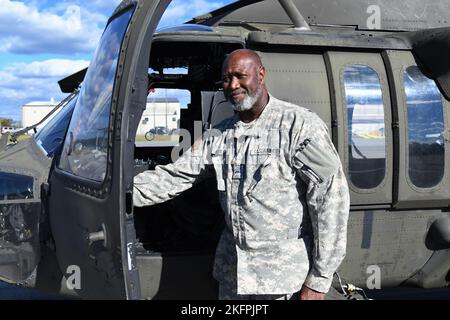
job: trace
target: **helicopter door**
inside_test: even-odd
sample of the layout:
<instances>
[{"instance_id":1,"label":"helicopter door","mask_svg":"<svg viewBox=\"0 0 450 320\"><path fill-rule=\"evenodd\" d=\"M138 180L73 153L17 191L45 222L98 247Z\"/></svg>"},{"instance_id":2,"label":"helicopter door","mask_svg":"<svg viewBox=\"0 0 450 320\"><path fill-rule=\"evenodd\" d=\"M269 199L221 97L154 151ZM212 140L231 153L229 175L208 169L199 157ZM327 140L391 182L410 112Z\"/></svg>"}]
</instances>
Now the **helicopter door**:
<instances>
[{"instance_id":1,"label":"helicopter door","mask_svg":"<svg viewBox=\"0 0 450 320\"><path fill-rule=\"evenodd\" d=\"M133 274L133 267L129 267L131 260L124 237L125 194L122 182L121 144L126 140L127 125L122 125L122 120L127 118L123 114L130 76L134 79L135 66L140 62L133 59L133 49L147 39L149 53L151 37L162 14L170 1L134 1L122 1L109 21L85 77L64 143L62 151L50 180L50 192L49 207L52 233L54 237L58 262L70 285L82 298L118 299L127 297L135 298L139 287L132 284L127 288L128 274ZM139 83L145 87L147 79L147 68L145 68ZM142 101L145 107L145 96L139 95ZM140 93L139 89L132 88L134 94Z\"/></svg>"},{"instance_id":2,"label":"helicopter door","mask_svg":"<svg viewBox=\"0 0 450 320\"><path fill-rule=\"evenodd\" d=\"M23 283L27 282L28 286L34 285L26 280L32 280L32 275L38 264L40 255L39 229L42 207L41 195L46 189L41 187L47 183L48 175L50 169L51 159L47 157L43 149L39 147L34 139L31 138L1 153L0 158L0 279L10 283Z\"/></svg>"}]
</instances>

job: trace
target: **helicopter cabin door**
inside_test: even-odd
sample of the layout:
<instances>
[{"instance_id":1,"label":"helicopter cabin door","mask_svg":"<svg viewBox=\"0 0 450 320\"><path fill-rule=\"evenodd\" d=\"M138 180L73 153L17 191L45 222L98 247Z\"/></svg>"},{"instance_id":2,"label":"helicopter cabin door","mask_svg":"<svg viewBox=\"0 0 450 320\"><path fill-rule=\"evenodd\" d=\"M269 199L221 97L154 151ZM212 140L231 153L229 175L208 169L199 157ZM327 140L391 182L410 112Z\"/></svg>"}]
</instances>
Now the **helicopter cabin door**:
<instances>
[{"instance_id":1,"label":"helicopter cabin door","mask_svg":"<svg viewBox=\"0 0 450 320\"><path fill-rule=\"evenodd\" d=\"M76 269L80 280L74 283L73 289L83 298L120 299L125 298L139 298L139 283L131 279L136 274L132 256L128 250L129 244L125 238L126 220L126 194L123 182L124 174L133 174L123 172L123 153L122 146L126 144L129 118L123 111L129 109L138 110L145 106L147 78L147 68L138 68L144 62L136 58L136 49L150 50L151 37L162 14L170 1L122 1L109 20L86 74L65 139L61 154L50 179L50 197L49 202L51 227L55 243L58 262L62 272L71 277ZM148 54L145 62L148 67Z\"/></svg>"}]
</instances>

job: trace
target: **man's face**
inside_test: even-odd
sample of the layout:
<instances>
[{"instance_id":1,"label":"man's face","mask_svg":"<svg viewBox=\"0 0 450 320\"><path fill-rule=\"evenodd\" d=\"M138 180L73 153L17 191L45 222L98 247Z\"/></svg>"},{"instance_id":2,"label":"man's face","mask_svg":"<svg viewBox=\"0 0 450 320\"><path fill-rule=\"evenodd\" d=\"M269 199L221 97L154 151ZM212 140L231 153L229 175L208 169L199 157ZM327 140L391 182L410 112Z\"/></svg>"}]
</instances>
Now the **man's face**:
<instances>
[{"instance_id":1,"label":"man's face","mask_svg":"<svg viewBox=\"0 0 450 320\"><path fill-rule=\"evenodd\" d=\"M223 70L223 87L225 96L232 104L235 110L242 111L250 110L260 97L262 92L262 77L260 71L261 70L258 65L249 58L240 59L237 57L231 57L226 63Z\"/></svg>"}]
</instances>

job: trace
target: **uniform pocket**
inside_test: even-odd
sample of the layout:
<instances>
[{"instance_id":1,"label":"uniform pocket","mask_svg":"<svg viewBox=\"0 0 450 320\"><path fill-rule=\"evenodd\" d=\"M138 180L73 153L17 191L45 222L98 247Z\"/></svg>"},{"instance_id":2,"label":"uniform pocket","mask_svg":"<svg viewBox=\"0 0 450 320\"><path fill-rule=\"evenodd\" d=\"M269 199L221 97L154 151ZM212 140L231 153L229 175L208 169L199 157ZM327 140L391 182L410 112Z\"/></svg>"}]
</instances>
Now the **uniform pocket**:
<instances>
[{"instance_id":1,"label":"uniform pocket","mask_svg":"<svg viewBox=\"0 0 450 320\"><path fill-rule=\"evenodd\" d=\"M261 165L260 164L254 172L251 181L246 190L245 195L247 196L251 195L254 190L263 178L264 174L264 170L271 164L273 160L273 156L269 155L264 161Z\"/></svg>"},{"instance_id":2,"label":"uniform pocket","mask_svg":"<svg viewBox=\"0 0 450 320\"><path fill-rule=\"evenodd\" d=\"M307 177L314 183L319 184L327 180L334 174L337 172L340 165L340 162L333 150L329 148L322 147L314 141L310 139L306 139L300 146L295 155L295 156L303 165L300 170Z\"/></svg>"}]
</instances>

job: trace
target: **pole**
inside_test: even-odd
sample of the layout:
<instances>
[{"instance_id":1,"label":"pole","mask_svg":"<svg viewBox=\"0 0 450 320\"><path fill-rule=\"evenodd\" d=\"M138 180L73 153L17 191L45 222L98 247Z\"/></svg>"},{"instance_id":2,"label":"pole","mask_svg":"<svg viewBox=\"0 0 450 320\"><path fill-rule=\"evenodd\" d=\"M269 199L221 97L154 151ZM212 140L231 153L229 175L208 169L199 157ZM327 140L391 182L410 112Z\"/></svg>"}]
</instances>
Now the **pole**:
<instances>
[{"instance_id":1,"label":"pole","mask_svg":"<svg viewBox=\"0 0 450 320\"><path fill-rule=\"evenodd\" d=\"M168 108L167 95L167 89L165 89L165 126L167 129L168 125L167 118L168 114L167 112Z\"/></svg>"}]
</instances>

